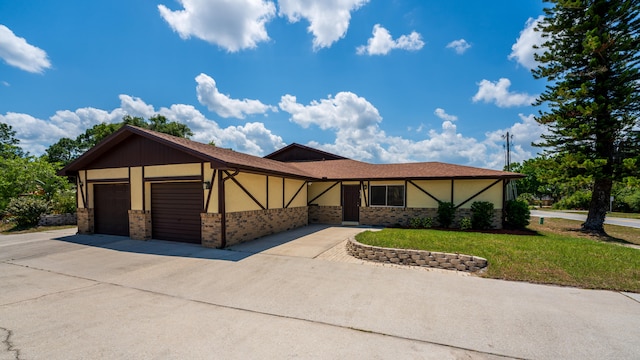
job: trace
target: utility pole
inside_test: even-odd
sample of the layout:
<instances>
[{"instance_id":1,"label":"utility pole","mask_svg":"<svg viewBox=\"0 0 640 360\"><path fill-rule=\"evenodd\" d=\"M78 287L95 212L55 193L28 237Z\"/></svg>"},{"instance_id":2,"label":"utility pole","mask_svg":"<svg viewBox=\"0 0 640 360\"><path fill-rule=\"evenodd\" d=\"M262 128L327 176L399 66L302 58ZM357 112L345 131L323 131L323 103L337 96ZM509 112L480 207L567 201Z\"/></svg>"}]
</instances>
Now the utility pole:
<instances>
[{"instance_id":1,"label":"utility pole","mask_svg":"<svg viewBox=\"0 0 640 360\"><path fill-rule=\"evenodd\" d=\"M511 171L510 166L511 161L510 158L510 147L511 149L510 139L513 139L513 135L512 135L507 131L506 135L502 135L502 139L506 139L506 147L505 162L505 166L507 171Z\"/></svg>"}]
</instances>

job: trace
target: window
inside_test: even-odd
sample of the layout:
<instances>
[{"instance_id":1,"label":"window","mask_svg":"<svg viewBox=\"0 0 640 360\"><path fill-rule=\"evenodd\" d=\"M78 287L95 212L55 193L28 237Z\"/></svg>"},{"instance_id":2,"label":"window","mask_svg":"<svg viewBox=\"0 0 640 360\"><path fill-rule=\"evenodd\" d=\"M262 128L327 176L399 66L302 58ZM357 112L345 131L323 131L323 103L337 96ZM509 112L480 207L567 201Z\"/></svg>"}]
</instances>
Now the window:
<instances>
[{"instance_id":1,"label":"window","mask_svg":"<svg viewBox=\"0 0 640 360\"><path fill-rule=\"evenodd\" d=\"M405 189L403 185L381 185L383 186L372 185L370 188L370 201L372 206L404 206L404 193Z\"/></svg>"}]
</instances>

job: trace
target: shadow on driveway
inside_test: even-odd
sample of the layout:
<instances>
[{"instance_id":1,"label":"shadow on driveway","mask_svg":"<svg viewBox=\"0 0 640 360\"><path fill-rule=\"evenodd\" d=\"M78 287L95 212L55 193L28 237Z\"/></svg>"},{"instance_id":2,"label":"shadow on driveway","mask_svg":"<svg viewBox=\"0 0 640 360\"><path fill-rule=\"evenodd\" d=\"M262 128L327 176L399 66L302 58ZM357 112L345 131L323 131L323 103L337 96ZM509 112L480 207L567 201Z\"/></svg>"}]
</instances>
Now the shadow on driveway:
<instances>
[{"instance_id":1,"label":"shadow on driveway","mask_svg":"<svg viewBox=\"0 0 640 360\"><path fill-rule=\"evenodd\" d=\"M280 233L271 235L232 246L226 249L214 249L204 247L198 244L194 244L152 239L147 241L133 240L125 236L105 235L100 234L84 235L80 234L58 237L51 239L65 242L119 251L144 254L218 260L232 261L236 262L256 254L326 229L330 225L310 225Z\"/></svg>"}]
</instances>

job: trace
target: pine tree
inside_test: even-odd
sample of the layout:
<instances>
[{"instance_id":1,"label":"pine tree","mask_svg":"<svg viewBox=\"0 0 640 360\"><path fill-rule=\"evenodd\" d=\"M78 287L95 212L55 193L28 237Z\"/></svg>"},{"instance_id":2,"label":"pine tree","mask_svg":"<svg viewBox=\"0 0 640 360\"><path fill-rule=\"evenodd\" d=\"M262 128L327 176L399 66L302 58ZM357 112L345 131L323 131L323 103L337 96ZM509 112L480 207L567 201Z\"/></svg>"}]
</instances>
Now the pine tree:
<instances>
[{"instance_id":1,"label":"pine tree","mask_svg":"<svg viewBox=\"0 0 640 360\"><path fill-rule=\"evenodd\" d=\"M640 125L638 118L640 111L640 0L544 0L552 6L545 9L545 17L538 27L545 41L540 47L543 52L535 57L540 65L532 71L535 78L546 78L550 83L538 100L538 105L548 105L547 109L541 111L536 120L549 128L549 132L538 145L548 147L558 154L581 154L584 160L574 165L593 178L592 194L587 221L582 226L583 231L605 234L603 225L608 207L613 181L622 178L630 171L637 172L639 147L637 143L630 147Z\"/></svg>"}]
</instances>

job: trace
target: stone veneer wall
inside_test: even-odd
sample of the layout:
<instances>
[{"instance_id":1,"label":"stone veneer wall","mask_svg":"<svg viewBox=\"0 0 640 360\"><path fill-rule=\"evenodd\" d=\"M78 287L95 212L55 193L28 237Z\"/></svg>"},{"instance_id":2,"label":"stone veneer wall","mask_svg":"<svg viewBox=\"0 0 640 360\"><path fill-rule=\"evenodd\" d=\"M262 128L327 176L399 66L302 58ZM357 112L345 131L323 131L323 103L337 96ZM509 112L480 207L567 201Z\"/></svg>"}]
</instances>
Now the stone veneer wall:
<instances>
[{"instance_id":1,"label":"stone veneer wall","mask_svg":"<svg viewBox=\"0 0 640 360\"><path fill-rule=\"evenodd\" d=\"M77 214L78 234L94 234L94 208L77 208Z\"/></svg>"},{"instance_id":2,"label":"stone veneer wall","mask_svg":"<svg viewBox=\"0 0 640 360\"><path fill-rule=\"evenodd\" d=\"M65 214L57 214L41 215L40 220L39 218L38 226L48 226L69 225L73 225L77 224L77 217L76 213L69 213Z\"/></svg>"},{"instance_id":3,"label":"stone veneer wall","mask_svg":"<svg viewBox=\"0 0 640 360\"><path fill-rule=\"evenodd\" d=\"M222 246L221 239L221 214L215 213L201 213L201 244L206 247L215 248L219 248Z\"/></svg>"},{"instance_id":4,"label":"stone veneer wall","mask_svg":"<svg viewBox=\"0 0 640 360\"><path fill-rule=\"evenodd\" d=\"M360 219L359 223L363 225L382 226L408 226L410 218L430 218L434 219L434 226L438 226L437 219L437 209L433 208L413 208L391 207L360 207ZM456 209L453 226L458 227L461 219L465 217L471 217L471 209ZM502 209L494 209L493 229L502 229Z\"/></svg>"},{"instance_id":5,"label":"stone veneer wall","mask_svg":"<svg viewBox=\"0 0 640 360\"><path fill-rule=\"evenodd\" d=\"M226 214L226 246L229 246L268 235L289 230L308 225L308 207L295 207L293 208L286 208L233 212ZM202 233L202 245L208 247L218 248L222 246L220 235L221 233L221 214L215 214L201 213Z\"/></svg>"},{"instance_id":6,"label":"stone veneer wall","mask_svg":"<svg viewBox=\"0 0 640 360\"><path fill-rule=\"evenodd\" d=\"M150 211L136 210L128 210L129 220L129 235L131 239L140 240L147 240L151 239L152 235L152 220Z\"/></svg>"},{"instance_id":7,"label":"stone veneer wall","mask_svg":"<svg viewBox=\"0 0 640 360\"><path fill-rule=\"evenodd\" d=\"M408 226L410 218L424 218L429 217L434 219L437 215L437 209L429 208L413 208L391 207L360 207L360 225L387 226Z\"/></svg>"},{"instance_id":8,"label":"stone veneer wall","mask_svg":"<svg viewBox=\"0 0 640 360\"><path fill-rule=\"evenodd\" d=\"M234 212L226 214L226 245L229 246L268 235L289 230L308 225L308 207L300 207L272 209L249 211Z\"/></svg>"},{"instance_id":9,"label":"stone veneer wall","mask_svg":"<svg viewBox=\"0 0 640 360\"><path fill-rule=\"evenodd\" d=\"M309 206L308 208L309 216L308 214L309 223L316 224L342 224L342 206Z\"/></svg>"},{"instance_id":10,"label":"stone veneer wall","mask_svg":"<svg viewBox=\"0 0 640 360\"><path fill-rule=\"evenodd\" d=\"M437 268L469 272L475 272L487 266L487 260L483 258L475 256L459 254L435 252L420 250L415 250L386 248L367 245L360 243L352 237L347 243L347 250L349 254L359 259L367 260L377 262Z\"/></svg>"}]
</instances>

